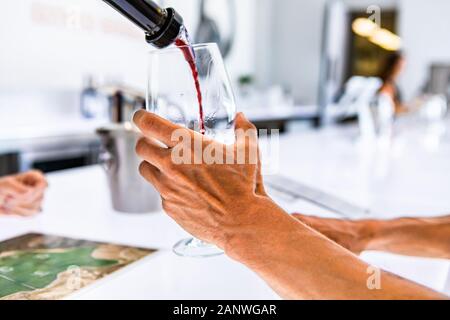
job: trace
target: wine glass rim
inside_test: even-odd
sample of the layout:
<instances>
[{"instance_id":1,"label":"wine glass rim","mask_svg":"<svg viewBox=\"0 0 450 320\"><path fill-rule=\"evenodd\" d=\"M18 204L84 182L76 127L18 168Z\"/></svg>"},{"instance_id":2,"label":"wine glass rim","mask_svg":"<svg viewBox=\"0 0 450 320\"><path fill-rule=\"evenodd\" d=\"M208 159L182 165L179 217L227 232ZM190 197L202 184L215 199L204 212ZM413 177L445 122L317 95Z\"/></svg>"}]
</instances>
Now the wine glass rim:
<instances>
[{"instance_id":1,"label":"wine glass rim","mask_svg":"<svg viewBox=\"0 0 450 320\"><path fill-rule=\"evenodd\" d=\"M175 47L171 46L161 49L156 48L149 51L150 54L154 54L158 53L159 54L167 52L178 51L182 48L193 48L194 50L199 49L211 47L218 47L217 43L211 42L207 43L200 43L191 45L185 44L187 45L177 46Z\"/></svg>"}]
</instances>

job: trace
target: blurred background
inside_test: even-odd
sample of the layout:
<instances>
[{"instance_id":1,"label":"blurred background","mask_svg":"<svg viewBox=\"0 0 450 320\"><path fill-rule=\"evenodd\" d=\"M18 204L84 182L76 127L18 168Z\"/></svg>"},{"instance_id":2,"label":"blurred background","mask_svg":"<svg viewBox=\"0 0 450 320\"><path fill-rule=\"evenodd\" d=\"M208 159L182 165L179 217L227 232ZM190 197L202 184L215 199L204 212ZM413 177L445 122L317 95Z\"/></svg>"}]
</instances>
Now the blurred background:
<instances>
[{"instance_id":1,"label":"blurred background","mask_svg":"<svg viewBox=\"0 0 450 320\"><path fill-rule=\"evenodd\" d=\"M280 130L282 136L261 134L260 145L265 185L272 198L288 212L299 212L331 218L360 219L391 219L399 217L429 217L450 214L450 118L447 111L450 94L450 0L156 0L160 5L175 8L183 17L193 42L217 42L222 53L233 87L238 109L260 128ZM154 49L145 42L144 33L101 0L3 0L0 13L0 177L35 168L48 173L49 186L42 214L25 221L8 216L1 217L0 240L33 230L45 234L55 234L110 243L123 243L145 248L169 248L187 234L161 212L160 195L136 172L140 161L134 151L138 135L129 122L134 111L146 107L149 67L149 51ZM223 260L178 259L169 251L131 274L90 293L93 298L195 298L273 299L274 293L258 279ZM361 258L372 264L450 295L450 264L448 260L410 258L367 251ZM165 72L170 88L182 77ZM118 213L157 213L131 216Z\"/></svg>"},{"instance_id":2,"label":"blurred background","mask_svg":"<svg viewBox=\"0 0 450 320\"><path fill-rule=\"evenodd\" d=\"M183 17L194 41L205 40L218 42L225 58L239 107L260 127L280 129L285 132L335 125L359 124L361 136L370 137L391 134L392 124L397 117L419 112L423 118L440 120L446 116L450 75L450 44L448 40L450 2L445 0L388 0L382 1L346 0L340 1L310 0L168 0L158 2L163 5L175 7ZM35 168L48 172L98 163L100 144L94 130L105 123L125 121L130 111L145 106L148 46L143 39L141 32L100 0L22 0L3 3L0 17L0 175Z\"/></svg>"}]
</instances>

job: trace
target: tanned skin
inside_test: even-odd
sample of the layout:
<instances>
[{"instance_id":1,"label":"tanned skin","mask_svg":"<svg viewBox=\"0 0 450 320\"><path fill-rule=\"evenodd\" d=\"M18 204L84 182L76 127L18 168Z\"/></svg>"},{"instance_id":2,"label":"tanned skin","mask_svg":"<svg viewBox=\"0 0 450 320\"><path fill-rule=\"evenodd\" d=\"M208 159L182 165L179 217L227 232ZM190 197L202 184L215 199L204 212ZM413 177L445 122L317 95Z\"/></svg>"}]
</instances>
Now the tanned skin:
<instances>
[{"instance_id":1,"label":"tanned skin","mask_svg":"<svg viewBox=\"0 0 450 320\"><path fill-rule=\"evenodd\" d=\"M134 117L134 121L145 136L138 143L136 149L138 154L144 161L139 168L142 176L157 188L161 195L165 212L188 232L200 239L216 245L224 250L229 257L244 264L258 274L282 297L288 299L445 299L442 295L427 288L385 272L381 272L381 290L370 290L367 284L369 266L350 251L286 213L265 193L259 164L218 164L214 165L200 164L174 164L171 154L173 149L186 141L173 141L172 137L175 131L183 131L194 140L202 139L203 147L214 146L225 151L225 147L196 133L173 124L153 114L140 110ZM253 132L247 138L237 139L234 149L236 153L257 147L258 140L255 127L240 113L235 121L237 129ZM190 141L189 146L195 146Z\"/></svg>"},{"instance_id":2,"label":"tanned skin","mask_svg":"<svg viewBox=\"0 0 450 320\"><path fill-rule=\"evenodd\" d=\"M446 259L450 259L450 216L433 218L405 218L386 221L370 220L352 221L329 219L325 219L300 215L293 215L299 220L318 231L347 249L357 254L367 250L382 251L403 255Z\"/></svg>"},{"instance_id":3,"label":"tanned skin","mask_svg":"<svg viewBox=\"0 0 450 320\"><path fill-rule=\"evenodd\" d=\"M0 215L7 215L30 216L35 214L41 211L41 207L44 197L45 191L48 185L45 177L40 171L30 171L21 174L0 178Z\"/></svg>"}]
</instances>

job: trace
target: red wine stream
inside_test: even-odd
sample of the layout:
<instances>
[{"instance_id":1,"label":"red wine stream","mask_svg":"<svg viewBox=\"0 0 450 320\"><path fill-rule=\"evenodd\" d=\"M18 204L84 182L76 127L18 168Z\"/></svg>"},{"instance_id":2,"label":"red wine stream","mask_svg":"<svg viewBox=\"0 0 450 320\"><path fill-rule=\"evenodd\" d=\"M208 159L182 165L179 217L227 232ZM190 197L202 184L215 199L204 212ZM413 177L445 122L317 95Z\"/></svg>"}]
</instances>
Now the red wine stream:
<instances>
[{"instance_id":1,"label":"red wine stream","mask_svg":"<svg viewBox=\"0 0 450 320\"><path fill-rule=\"evenodd\" d=\"M197 97L199 106L199 121L200 133L204 135L206 132L204 117L203 102L201 88L199 78L199 73L196 64L194 51L191 45L183 39L179 38L175 41L175 45L180 48L184 56L190 67L195 84L196 89L197 93Z\"/></svg>"}]
</instances>

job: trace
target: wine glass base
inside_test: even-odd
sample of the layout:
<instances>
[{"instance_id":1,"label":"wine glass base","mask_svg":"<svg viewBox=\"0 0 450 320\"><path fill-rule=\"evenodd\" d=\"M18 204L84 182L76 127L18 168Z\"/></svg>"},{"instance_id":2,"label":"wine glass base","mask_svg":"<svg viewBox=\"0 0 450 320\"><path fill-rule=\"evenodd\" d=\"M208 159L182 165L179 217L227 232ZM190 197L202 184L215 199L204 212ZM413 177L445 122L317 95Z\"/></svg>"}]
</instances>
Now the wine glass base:
<instances>
[{"instance_id":1,"label":"wine glass base","mask_svg":"<svg viewBox=\"0 0 450 320\"><path fill-rule=\"evenodd\" d=\"M225 253L222 250L213 245L209 244L193 238L189 239L185 239L177 243L173 248L173 252L177 255L182 257L199 258L203 258L219 256Z\"/></svg>"}]
</instances>

